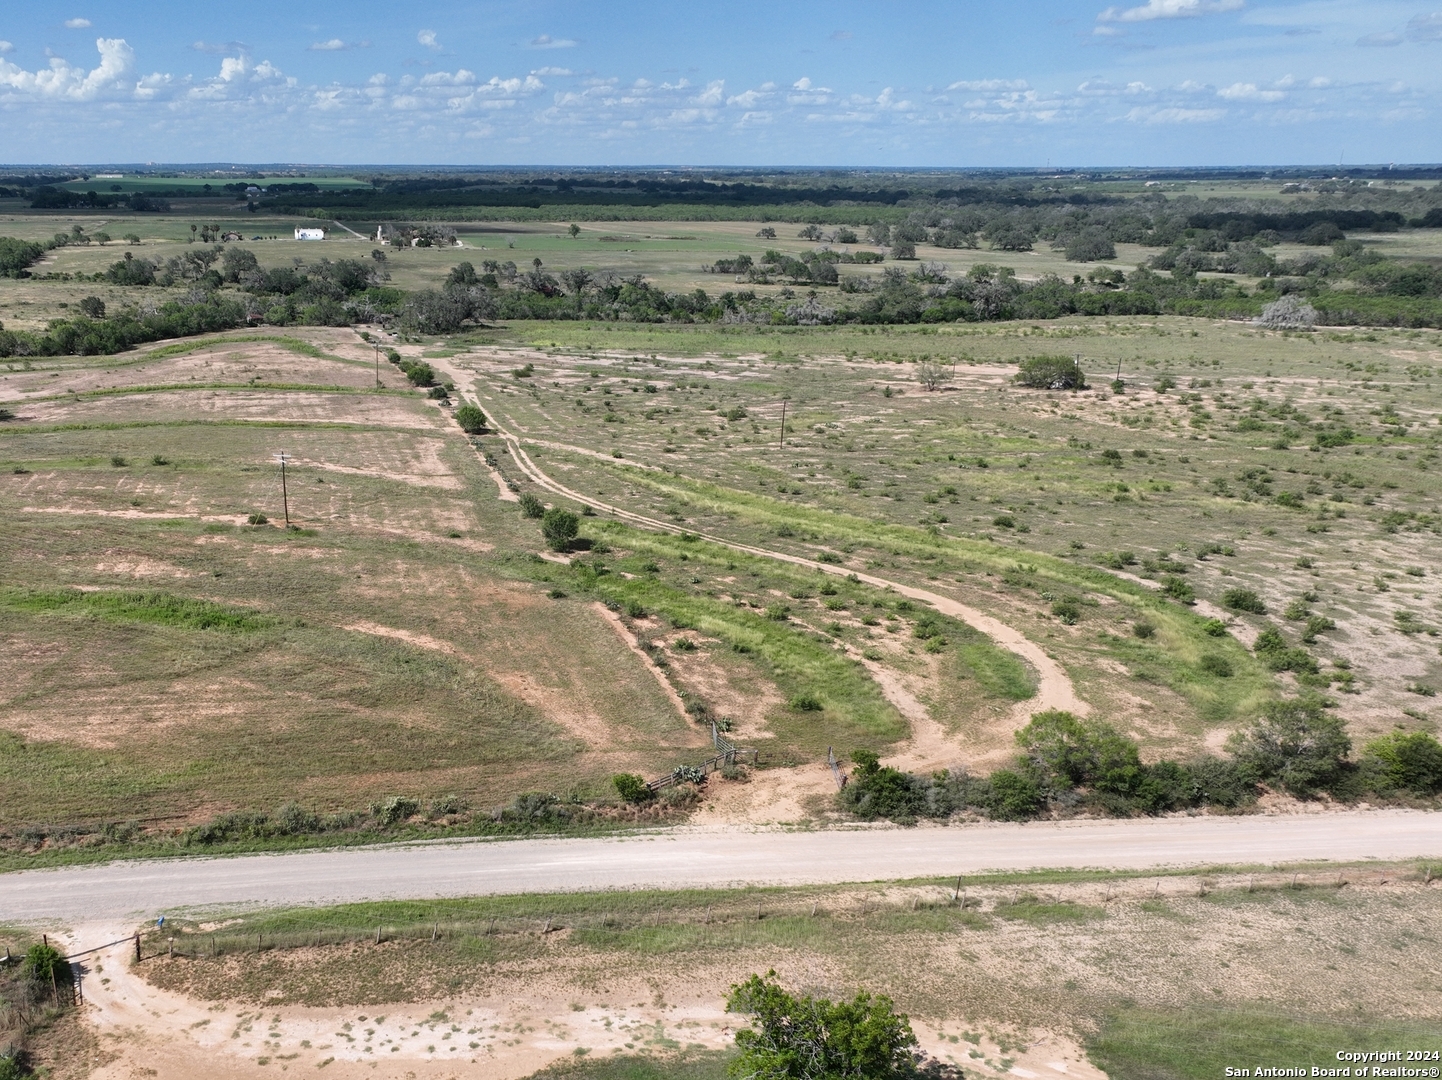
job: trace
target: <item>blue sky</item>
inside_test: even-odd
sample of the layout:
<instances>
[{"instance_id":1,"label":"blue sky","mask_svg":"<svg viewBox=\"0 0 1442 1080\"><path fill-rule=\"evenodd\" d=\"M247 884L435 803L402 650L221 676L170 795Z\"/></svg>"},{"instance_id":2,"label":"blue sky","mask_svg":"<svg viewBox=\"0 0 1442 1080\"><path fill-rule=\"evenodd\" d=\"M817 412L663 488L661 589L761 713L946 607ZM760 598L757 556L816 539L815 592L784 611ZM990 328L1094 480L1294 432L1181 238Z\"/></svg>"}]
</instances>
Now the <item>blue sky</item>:
<instances>
[{"instance_id":1,"label":"blue sky","mask_svg":"<svg viewBox=\"0 0 1442 1080\"><path fill-rule=\"evenodd\" d=\"M0 14L0 160L11 163L240 161L341 163L1040 166L1438 162L1442 156L1442 0L1134 0L929 0L735 0L722 4L620 0L586 4L553 0L419 0L410 4L303 0L284 5L157 0L7 4Z\"/></svg>"}]
</instances>

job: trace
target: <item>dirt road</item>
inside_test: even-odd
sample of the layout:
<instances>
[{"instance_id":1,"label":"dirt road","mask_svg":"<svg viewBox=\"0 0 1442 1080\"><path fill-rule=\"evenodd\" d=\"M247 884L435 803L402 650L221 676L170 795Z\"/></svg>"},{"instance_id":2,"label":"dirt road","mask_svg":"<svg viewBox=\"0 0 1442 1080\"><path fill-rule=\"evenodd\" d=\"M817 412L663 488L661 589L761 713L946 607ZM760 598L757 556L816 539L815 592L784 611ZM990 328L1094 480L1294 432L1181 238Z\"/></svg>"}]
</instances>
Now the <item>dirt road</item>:
<instances>
[{"instance_id":1,"label":"dirt road","mask_svg":"<svg viewBox=\"0 0 1442 1080\"><path fill-rule=\"evenodd\" d=\"M1267 816L1193 817L939 827L798 831L692 827L624 837L421 844L269 855L121 863L0 875L0 922L76 923L149 917L160 911L216 905L300 905L390 899L654 887L853 882L1044 867L1143 868L1277 863L1281 861L1442 858L1442 813L1388 810Z\"/></svg>"}]
</instances>

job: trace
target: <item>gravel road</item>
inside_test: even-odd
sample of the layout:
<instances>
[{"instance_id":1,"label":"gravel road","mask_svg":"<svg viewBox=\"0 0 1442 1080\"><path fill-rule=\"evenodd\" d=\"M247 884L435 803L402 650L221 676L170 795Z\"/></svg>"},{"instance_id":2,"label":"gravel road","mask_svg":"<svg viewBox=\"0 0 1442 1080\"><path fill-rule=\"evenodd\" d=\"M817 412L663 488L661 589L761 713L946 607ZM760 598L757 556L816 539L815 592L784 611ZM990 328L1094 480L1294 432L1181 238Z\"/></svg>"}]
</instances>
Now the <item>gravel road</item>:
<instances>
[{"instance_id":1,"label":"gravel road","mask_svg":"<svg viewBox=\"0 0 1442 1080\"><path fill-rule=\"evenodd\" d=\"M58 924L150 917L161 911L217 906L311 905L370 900L637 888L852 882L1035 868L1144 868L1222 865L1261 865L1308 860L1385 860L1442 856L1442 814L1438 813L1387 810L1278 816L1188 817L1131 820L804 831L690 827L622 837L433 843L228 857L127 862L0 874L0 921Z\"/></svg>"}]
</instances>

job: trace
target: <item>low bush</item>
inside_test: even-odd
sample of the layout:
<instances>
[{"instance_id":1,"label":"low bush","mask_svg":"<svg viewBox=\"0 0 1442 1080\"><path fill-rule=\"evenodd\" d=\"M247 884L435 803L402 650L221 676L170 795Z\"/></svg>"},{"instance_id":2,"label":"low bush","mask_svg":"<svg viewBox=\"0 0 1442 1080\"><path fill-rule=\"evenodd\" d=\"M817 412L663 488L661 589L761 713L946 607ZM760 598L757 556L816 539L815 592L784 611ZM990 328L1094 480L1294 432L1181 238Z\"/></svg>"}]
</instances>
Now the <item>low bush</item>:
<instances>
[{"instance_id":1,"label":"low bush","mask_svg":"<svg viewBox=\"0 0 1442 1080\"><path fill-rule=\"evenodd\" d=\"M1255 614L1265 614L1267 610L1264 602L1255 591L1247 588L1236 587L1225 591L1222 598L1223 605L1230 610Z\"/></svg>"},{"instance_id":2,"label":"low bush","mask_svg":"<svg viewBox=\"0 0 1442 1080\"><path fill-rule=\"evenodd\" d=\"M563 552L570 550L579 533L579 518L577 514L559 507L553 507L544 511L540 519L542 533L548 544L554 551Z\"/></svg>"},{"instance_id":3,"label":"low bush","mask_svg":"<svg viewBox=\"0 0 1442 1080\"><path fill-rule=\"evenodd\" d=\"M644 779L640 775L629 773L622 773L613 775L612 782L622 800L627 803L638 805L649 801L654 798L654 793L647 785Z\"/></svg>"},{"instance_id":4,"label":"low bush","mask_svg":"<svg viewBox=\"0 0 1442 1080\"><path fill-rule=\"evenodd\" d=\"M1432 735L1422 732L1393 732L1368 744L1366 748L1366 756L1379 762L1386 777L1395 787L1423 795L1434 795L1442 792L1442 745Z\"/></svg>"},{"instance_id":5,"label":"low bush","mask_svg":"<svg viewBox=\"0 0 1442 1080\"><path fill-rule=\"evenodd\" d=\"M547 510L541 500L531 492L524 492L519 497L519 506L524 516L528 518L541 519Z\"/></svg>"},{"instance_id":6,"label":"low bush","mask_svg":"<svg viewBox=\"0 0 1442 1080\"><path fill-rule=\"evenodd\" d=\"M487 429L487 417L479 407L470 403L466 403L457 408L454 418L463 431L471 435L484 433Z\"/></svg>"}]
</instances>

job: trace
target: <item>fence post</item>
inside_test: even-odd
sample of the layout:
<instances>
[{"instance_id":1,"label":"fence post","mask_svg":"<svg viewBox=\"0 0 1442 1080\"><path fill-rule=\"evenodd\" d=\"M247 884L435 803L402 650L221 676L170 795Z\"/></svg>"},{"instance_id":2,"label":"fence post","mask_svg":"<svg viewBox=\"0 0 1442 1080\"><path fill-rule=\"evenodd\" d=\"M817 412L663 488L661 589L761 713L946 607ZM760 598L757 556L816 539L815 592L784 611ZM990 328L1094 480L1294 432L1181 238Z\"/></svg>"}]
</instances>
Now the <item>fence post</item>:
<instances>
[{"instance_id":1,"label":"fence post","mask_svg":"<svg viewBox=\"0 0 1442 1080\"><path fill-rule=\"evenodd\" d=\"M135 955L135 962L139 963L142 959L141 952L141 937L138 932L134 935Z\"/></svg>"}]
</instances>

